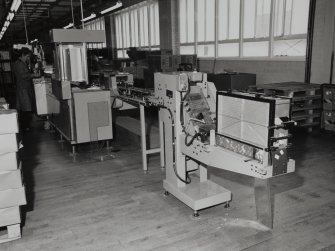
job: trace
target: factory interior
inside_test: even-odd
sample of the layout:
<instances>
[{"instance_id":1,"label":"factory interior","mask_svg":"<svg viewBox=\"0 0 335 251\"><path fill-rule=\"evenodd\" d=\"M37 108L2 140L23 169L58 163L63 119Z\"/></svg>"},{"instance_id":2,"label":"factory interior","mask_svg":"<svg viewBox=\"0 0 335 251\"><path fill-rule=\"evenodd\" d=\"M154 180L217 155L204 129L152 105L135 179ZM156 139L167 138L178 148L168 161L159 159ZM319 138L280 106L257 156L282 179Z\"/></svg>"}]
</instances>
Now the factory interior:
<instances>
[{"instance_id":1,"label":"factory interior","mask_svg":"<svg viewBox=\"0 0 335 251\"><path fill-rule=\"evenodd\" d=\"M272 250L335 251L335 0L25 0L0 0L0 250L103 250L128 251L231 250L265 251Z\"/></svg>"}]
</instances>

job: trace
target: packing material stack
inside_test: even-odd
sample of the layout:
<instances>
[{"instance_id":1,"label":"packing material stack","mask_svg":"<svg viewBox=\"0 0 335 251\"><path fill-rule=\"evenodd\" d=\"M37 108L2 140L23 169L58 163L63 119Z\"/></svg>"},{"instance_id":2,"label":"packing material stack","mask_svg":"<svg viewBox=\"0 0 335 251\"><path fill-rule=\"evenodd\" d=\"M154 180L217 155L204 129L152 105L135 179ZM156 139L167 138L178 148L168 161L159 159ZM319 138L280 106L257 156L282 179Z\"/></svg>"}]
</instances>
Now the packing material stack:
<instances>
[{"instance_id":1,"label":"packing material stack","mask_svg":"<svg viewBox=\"0 0 335 251\"><path fill-rule=\"evenodd\" d=\"M17 114L16 110L10 110L3 99L0 98L0 228L6 229L8 233L3 233L6 231L0 231L0 243L17 239L21 237L21 227L20 225L21 221L20 206L26 204L26 200L25 191L22 180L21 167L21 163L19 162L17 154L18 150L18 144L17 137L18 129Z\"/></svg>"}]
</instances>

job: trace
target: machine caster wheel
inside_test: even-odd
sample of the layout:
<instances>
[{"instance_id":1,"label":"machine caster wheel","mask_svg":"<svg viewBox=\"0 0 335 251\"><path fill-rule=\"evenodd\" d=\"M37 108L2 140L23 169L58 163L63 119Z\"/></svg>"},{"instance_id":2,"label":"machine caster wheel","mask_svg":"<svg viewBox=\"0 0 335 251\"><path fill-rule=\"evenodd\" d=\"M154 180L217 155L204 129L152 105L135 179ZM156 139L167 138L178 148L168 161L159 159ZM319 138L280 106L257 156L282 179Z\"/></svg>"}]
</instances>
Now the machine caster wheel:
<instances>
[{"instance_id":1,"label":"machine caster wheel","mask_svg":"<svg viewBox=\"0 0 335 251\"><path fill-rule=\"evenodd\" d=\"M165 191L164 194L164 196L169 196L171 194L167 191Z\"/></svg>"},{"instance_id":2,"label":"machine caster wheel","mask_svg":"<svg viewBox=\"0 0 335 251\"><path fill-rule=\"evenodd\" d=\"M229 202L226 202L224 206L224 208L229 208L230 206Z\"/></svg>"},{"instance_id":3,"label":"machine caster wheel","mask_svg":"<svg viewBox=\"0 0 335 251\"><path fill-rule=\"evenodd\" d=\"M199 217L199 214L197 210L195 210L193 214L193 217Z\"/></svg>"}]
</instances>

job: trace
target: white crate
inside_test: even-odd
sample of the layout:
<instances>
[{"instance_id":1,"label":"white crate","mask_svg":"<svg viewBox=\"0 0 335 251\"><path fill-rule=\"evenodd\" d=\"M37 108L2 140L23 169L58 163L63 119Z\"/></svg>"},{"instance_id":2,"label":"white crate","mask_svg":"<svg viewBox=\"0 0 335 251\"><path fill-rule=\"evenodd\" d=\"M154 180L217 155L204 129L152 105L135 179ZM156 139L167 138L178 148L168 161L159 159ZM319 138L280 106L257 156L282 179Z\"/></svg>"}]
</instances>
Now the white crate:
<instances>
[{"instance_id":1,"label":"white crate","mask_svg":"<svg viewBox=\"0 0 335 251\"><path fill-rule=\"evenodd\" d=\"M0 209L0 227L16 224L21 223L20 210L19 206L13 206L15 207L11 207Z\"/></svg>"},{"instance_id":2,"label":"white crate","mask_svg":"<svg viewBox=\"0 0 335 251\"><path fill-rule=\"evenodd\" d=\"M0 154L0 171L12 171L17 169L18 165L17 153L16 152L12 152L10 153L6 153Z\"/></svg>"},{"instance_id":3,"label":"white crate","mask_svg":"<svg viewBox=\"0 0 335 251\"><path fill-rule=\"evenodd\" d=\"M13 206L25 205L26 203L26 199L25 190L23 186L21 188L13 189L11 189L0 191L0 208L15 207Z\"/></svg>"},{"instance_id":4,"label":"white crate","mask_svg":"<svg viewBox=\"0 0 335 251\"><path fill-rule=\"evenodd\" d=\"M7 134L18 133L17 113L16 111L17 110L0 110L0 134Z\"/></svg>"},{"instance_id":5,"label":"white crate","mask_svg":"<svg viewBox=\"0 0 335 251\"><path fill-rule=\"evenodd\" d=\"M10 189L14 189L21 188L22 186L22 180L21 171L22 170L18 169L14 171L0 171L0 191Z\"/></svg>"},{"instance_id":6,"label":"white crate","mask_svg":"<svg viewBox=\"0 0 335 251\"><path fill-rule=\"evenodd\" d=\"M0 134L0 154L8 153L13 152L17 152L18 150L18 145L17 141L16 134Z\"/></svg>"}]
</instances>

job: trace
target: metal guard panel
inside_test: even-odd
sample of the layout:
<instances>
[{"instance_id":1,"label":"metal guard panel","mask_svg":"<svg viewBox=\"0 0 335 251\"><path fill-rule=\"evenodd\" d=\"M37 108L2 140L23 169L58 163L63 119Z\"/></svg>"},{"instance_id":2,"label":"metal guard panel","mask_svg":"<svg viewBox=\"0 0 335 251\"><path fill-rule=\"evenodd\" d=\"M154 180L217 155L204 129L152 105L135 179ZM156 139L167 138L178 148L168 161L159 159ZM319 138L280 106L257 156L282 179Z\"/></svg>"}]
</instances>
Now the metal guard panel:
<instances>
[{"instance_id":1,"label":"metal guard panel","mask_svg":"<svg viewBox=\"0 0 335 251\"><path fill-rule=\"evenodd\" d=\"M106 41L105 31L103 30L97 30L67 29L52 29L50 32L51 37L51 41L55 43L105 43Z\"/></svg>"},{"instance_id":2,"label":"metal guard panel","mask_svg":"<svg viewBox=\"0 0 335 251\"><path fill-rule=\"evenodd\" d=\"M217 108L216 112L217 122L217 133L219 134L249 145L264 149L271 147L271 142L270 140L274 132L268 128L274 125L275 111L275 100L249 95L251 94L241 94L226 92L217 92Z\"/></svg>"}]
</instances>

